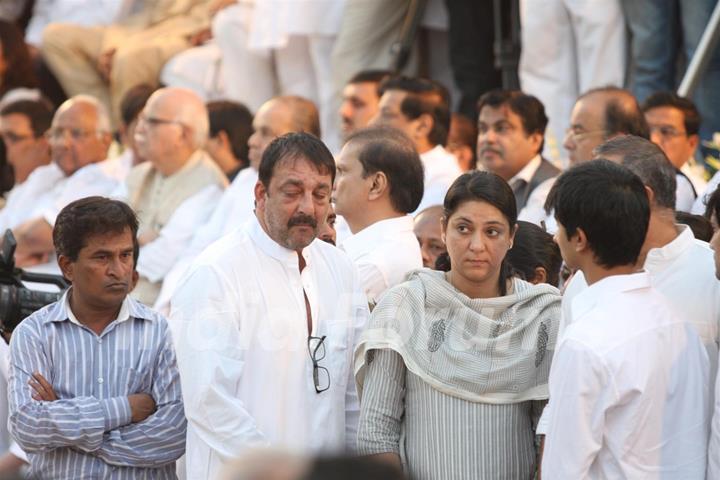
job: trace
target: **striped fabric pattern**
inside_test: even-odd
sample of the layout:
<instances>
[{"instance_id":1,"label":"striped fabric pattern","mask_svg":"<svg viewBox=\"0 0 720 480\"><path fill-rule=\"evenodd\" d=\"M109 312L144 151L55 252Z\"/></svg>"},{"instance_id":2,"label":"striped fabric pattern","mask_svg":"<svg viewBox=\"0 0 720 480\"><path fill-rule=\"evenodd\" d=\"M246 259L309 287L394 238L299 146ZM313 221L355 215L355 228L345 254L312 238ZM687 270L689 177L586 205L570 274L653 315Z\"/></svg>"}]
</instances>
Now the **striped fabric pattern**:
<instances>
[{"instance_id":1,"label":"striped fabric pattern","mask_svg":"<svg viewBox=\"0 0 720 480\"><path fill-rule=\"evenodd\" d=\"M178 371L166 320L154 311L128 298L125 304L129 315L112 322L100 335L69 320L65 295L61 300L40 310L22 322L12 335L9 389L10 405L10 426L16 441L29 455L32 476L44 479L175 479L175 459L184 454L186 427ZM157 411L142 422L131 424L131 411L127 396L135 393L148 393L156 401ZM38 371L52 384L59 400L47 403L33 400L28 382L32 373Z\"/></svg>"},{"instance_id":2,"label":"striped fabric pattern","mask_svg":"<svg viewBox=\"0 0 720 480\"><path fill-rule=\"evenodd\" d=\"M391 349L371 351L372 360L368 367L362 400L358 437L358 451L363 455L393 452L400 454L406 470L414 480L513 480L534 478L536 454L533 430L547 401L529 401L507 404L495 404L472 402L440 392L406 369L401 356Z\"/></svg>"}]
</instances>

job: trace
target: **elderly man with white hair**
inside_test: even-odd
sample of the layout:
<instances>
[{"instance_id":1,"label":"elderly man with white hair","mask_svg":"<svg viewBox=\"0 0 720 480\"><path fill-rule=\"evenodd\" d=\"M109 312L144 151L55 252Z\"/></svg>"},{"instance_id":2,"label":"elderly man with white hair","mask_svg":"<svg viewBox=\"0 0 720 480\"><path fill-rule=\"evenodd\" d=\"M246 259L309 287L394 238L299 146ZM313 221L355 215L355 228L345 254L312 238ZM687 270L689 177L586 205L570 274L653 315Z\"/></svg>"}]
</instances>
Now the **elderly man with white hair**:
<instances>
[{"instance_id":1,"label":"elderly man with white hair","mask_svg":"<svg viewBox=\"0 0 720 480\"><path fill-rule=\"evenodd\" d=\"M118 164L118 159L105 160L112 140L109 115L105 107L96 98L86 95L77 95L64 102L56 111L50 128L46 134L49 141L52 164L37 168L18 189L22 189L3 208L12 210L13 214L2 218L11 220L0 222L0 234L7 228L13 229L18 245L16 252L16 262L18 266L25 267L47 262L49 256L54 250L52 239L52 228L59 211L74 200L93 195L108 195L116 189L128 171Z\"/></svg>"},{"instance_id":2,"label":"elderly man with white hair","mask_svg":"<svg viewBox=\"0 0 720 480\"><path fill-rule=\"evenodd\" d=\"M201 99L189 90L178 88L165 88L157 91L151 96L139 117L135 133L136 148L146 160L132 169L126 182L128 202L138 214L140 251L137 268L141 278L131 296L152 307L160 291L164 277L188 245L196 228L204 223L217 204L227 184L226 177L209 155L201 150L208 138L209 123L207 110Z\"/></svg>"}]
</instances>

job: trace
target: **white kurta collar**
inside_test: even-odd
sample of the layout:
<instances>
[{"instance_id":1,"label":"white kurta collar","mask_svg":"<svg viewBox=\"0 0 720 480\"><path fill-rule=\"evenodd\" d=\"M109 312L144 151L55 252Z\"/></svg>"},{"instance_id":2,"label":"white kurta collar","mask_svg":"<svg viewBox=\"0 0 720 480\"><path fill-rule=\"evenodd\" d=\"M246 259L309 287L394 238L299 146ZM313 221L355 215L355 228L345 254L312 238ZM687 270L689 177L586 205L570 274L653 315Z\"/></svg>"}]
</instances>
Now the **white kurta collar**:
<instances>
[{"instance_id":1,"label":"white kurta collar","mask_svg":"<svg viewBox=\"0 0 720 480\"><path fill-rule=\"evenodd\" d=\"M637 273L622 275L613 275L605 278L595 283L577 295L573 301L571 307L573 323L581 319L583 315L598 305L608 301L608 298L624 292L651 287L649 274L645 272L639 272Z\"/></svg>"},{"instance_id":2,"label":"white kurta collar","mask_svg":"<svg viewBox=\"0 0 720 480\"><path fill-rule=\"evenodd\" d=\"M298 261L298 257L296 251L287 248L281 245L271 238L263 228L258 219L256 213L249 221L250 225L249 232L250 236L255 244L266 254L271 257L276 259L291 268L299 268ZM301 251L308 267L310 264L310 254L309 256L310 245ZM313 242L318 240L316 238Z\"/></svg>"},{"instance_id":3,"label":"white kurta collar","mask_svg":"<svg viewBox=\"0 0 720 480\"><path fill-rule=\"evenodd\" d=\"M680 232L676 238L664 246L649 250L644 264L645 268L650 270L662 266L668 262L677 258L689 248L691 248L695 240L695 238L690 228L686 225L675 225Z\"/></svg>"},{"instance_id":4,"label":"white kurta collar","mask_svg":"<svg viewBox=\"0 0 720 480\"><path fill-rule=\"evenodd\" d=\"M390 235L395 235L407 231L412 231L413 227L413 218L409 214L401 217L386 219L376 222L344 240L340 247L352 258L355 259L381 246L385 239Z\"/></svg>"}]
</instances>

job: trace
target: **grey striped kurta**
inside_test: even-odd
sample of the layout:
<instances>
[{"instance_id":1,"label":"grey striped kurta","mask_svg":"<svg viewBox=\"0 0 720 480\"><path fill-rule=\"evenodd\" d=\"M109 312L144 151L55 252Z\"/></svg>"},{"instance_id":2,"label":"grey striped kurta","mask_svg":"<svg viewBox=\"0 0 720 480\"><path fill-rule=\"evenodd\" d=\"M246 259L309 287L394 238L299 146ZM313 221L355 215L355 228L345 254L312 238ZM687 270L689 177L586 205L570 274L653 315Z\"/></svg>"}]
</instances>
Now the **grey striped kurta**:
<instances>
[{"instance_id":1,"label":"grey striped kurta","mask_svg":"<svg viewBox=\"0 0 720 480\"><path fill-rule=\"evenodd\" d=\"M492 404L471 402L440 392L406 369L401 356L392 350L385 349L372 352L374 358L369 365L365 380L358 434L358 451L365 455L392 452L400 454L407 472L415 480L509 480L530 479L534 478L536 453L533 430L547 401L531 401L503 404Z\"/></svg>"}]
</instances>

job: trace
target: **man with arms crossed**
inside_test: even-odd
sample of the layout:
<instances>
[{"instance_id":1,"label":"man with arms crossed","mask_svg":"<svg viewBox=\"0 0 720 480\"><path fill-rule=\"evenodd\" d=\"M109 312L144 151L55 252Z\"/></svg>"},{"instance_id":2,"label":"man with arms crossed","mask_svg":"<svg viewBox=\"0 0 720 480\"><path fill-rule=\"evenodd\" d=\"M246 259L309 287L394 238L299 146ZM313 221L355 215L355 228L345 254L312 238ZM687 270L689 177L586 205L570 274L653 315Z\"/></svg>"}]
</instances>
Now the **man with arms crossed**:
<instances>
[{"instance_id":1,"label":"man with arms crossed","mask_svg":"<svg viewBox=\"0 0 720 480\"><path fill-rule=\"evenodd\" d=\"M12 335L9 389L11 430L14 437L29 457L32 476L47 479L89 478L126 479L144 478L175 479L175 462L184 452L185 423L178 372L165 319L127 296L137 280L136 266L138 222L130 207L121 202L98 197L88 197L69 204L56 218L53 237L61 270L72 286L60 300L36 312L21 323Z\"/></svg>"}]
</instances>

